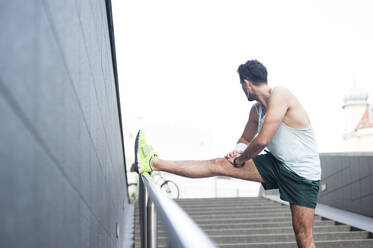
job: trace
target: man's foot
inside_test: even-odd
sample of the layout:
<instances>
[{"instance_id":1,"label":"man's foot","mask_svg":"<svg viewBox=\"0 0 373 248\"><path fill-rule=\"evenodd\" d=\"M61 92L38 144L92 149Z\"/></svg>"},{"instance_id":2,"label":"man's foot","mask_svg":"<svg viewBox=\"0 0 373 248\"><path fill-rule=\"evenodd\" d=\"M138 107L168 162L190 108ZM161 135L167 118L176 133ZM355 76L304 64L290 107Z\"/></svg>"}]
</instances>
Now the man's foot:
<instances>
[{"instance_id":1,"label":"man's foot","mask_svg":"<svg viewBox=\"0 0 373 248\"><path fill-rule=\"evenodd\" d=\"M153 171L152 167L151 166L151 161L154 156L157 156L157 154L150 145L146 144L146 141L144 135L144 131L140 129L136 137L135 146L135 164L137 165L138 171L138 172L142 174L144 173Z\"/></svg>"}]
</instances>

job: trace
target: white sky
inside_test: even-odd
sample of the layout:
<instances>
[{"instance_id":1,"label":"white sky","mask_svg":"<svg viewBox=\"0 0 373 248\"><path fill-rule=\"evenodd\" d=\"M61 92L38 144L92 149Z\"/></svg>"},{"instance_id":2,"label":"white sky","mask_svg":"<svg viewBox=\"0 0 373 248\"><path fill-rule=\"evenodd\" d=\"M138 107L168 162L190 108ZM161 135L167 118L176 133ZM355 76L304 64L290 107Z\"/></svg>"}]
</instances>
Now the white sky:
<instances>
[{"instance_id":1,"label":"white sky","mask_svg":"<svg viewBox=\"0 0 373 248\"><path fill-rule=\"evenodd\" d=\"M373 19L371 1L277 1L218 0L158 1L130 1L112 0L119 79L127 158L132 156L133 136L140 126L144 127L149 141L163 158L194 159L222 156L233 148L246 123L251 104L247 101L239 83L237 67L249 59L257 59L265 65L269 73L269 86L286 86L296 95L308 112L315 131L320 152L342 151L344 147L342 136L344 125L342 105L345 92L352 86L354 74L358 85L373 94L373 78L371 69L373 64Z\"/></svg>"}]
</instances>

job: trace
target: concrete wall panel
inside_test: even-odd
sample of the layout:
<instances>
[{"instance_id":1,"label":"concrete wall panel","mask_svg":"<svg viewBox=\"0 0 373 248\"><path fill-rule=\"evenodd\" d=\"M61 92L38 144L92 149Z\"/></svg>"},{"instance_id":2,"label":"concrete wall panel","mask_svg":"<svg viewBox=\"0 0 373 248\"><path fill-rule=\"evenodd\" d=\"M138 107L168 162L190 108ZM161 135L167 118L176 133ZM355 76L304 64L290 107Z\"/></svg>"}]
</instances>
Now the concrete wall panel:
<instances>
[{"instance_id":1,"label":"concrete wall panel","mask_svg":"<svg viewBox=\"0 0 373 248\"><path fill-rule=\"evenodd\" d=\"M373 167L373 153L340 153L338 154L321 154L322 177L321 184L326 184L328 190L324 191L320 191L319 202L328 205L368 216L373 216Z\"/></svg>"},{"instance_id":2,"label":"concrete wall panel","mask_svg":"<svg viewBox=\"0 0 373 248\"><path fill-rule=\"evenodd\" d=\"M127 229L125 217L128 206L125 170L112 57L105 1L54 1L50 0L18 1L2 2L0 10L0 27L4 35L0 41L0 112L1 119L0 134L0 179L3 185L0 187L1 207L0 247L123 247L124 242L123 234L116 238L116 225L119 224L121 234Z\"/></svg>"}]
</instances>

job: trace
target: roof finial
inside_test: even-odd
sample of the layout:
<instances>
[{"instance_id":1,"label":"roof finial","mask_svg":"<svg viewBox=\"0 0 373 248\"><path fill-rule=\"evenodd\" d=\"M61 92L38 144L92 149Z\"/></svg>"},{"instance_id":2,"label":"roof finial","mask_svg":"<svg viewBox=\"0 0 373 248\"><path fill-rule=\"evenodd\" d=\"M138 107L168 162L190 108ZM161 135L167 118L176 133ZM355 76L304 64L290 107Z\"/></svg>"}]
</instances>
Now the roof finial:
<instances>
[{"instance_id":1,"label":"roof finial","mask_svg":"<svg viewBox=\"0 0 373 248\"><path fill-rule=\"evenodd\" d=\"M367 100L369 96L368 92L358 86L356 73L354 73L353 76L353 82L352 87L348 90L344 96L344 106L354 104L367 104Z\"/></svg>"}]
</instances>

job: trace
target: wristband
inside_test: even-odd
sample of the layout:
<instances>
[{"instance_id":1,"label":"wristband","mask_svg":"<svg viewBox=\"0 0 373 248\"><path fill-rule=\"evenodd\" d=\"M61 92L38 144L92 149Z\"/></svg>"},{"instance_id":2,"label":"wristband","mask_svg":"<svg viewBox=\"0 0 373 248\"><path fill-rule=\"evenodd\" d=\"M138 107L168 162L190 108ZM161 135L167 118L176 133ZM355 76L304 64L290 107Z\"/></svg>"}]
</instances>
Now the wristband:
<instances>
[{"instance_id":1,"label":"wristband","mask_svg":"<svg viewBox=\"0 0 373 248\"><path fill-rule=\"evenodd\" d=\"M243 143L237 143L235 147L234 151L242 152L243 151L247 148L247 145Z\"/></svg>"},{"instance_id":2,"label":"wristband","mask_svg":"<svg viewBox=\"0 0 373 248\"><path fill-rule=\"evenodd\" d=\"M236 159L239 157L236 157L233 161L233 166L236 168L242 167L245 163L246 162L243 162L239 164L236 163Z\"/></svg>"}]
</instances>

